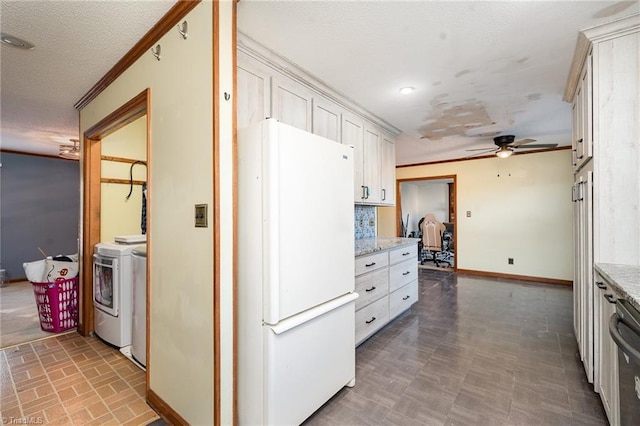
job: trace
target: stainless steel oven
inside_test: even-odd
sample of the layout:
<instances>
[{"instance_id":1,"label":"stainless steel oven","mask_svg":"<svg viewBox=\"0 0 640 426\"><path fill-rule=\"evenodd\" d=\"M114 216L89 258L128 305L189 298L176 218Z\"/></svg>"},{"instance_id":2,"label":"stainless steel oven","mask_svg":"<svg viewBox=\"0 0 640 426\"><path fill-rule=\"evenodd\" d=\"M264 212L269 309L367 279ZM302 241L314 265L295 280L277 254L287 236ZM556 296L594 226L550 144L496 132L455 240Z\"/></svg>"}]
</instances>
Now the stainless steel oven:
<instances>
[{"instance_id":1,"label":"stainless steel oven","mask_svg":"<svg viewBox=\"0 0 640 426\"><path fill-rule=\"evenodd\" d=\"M612 338L618 347L620 424L623 426L628 425L640 425L640 312L626 300L618 299L616 313L612 315L609 326L609 330Z\"/></svg>"}]
</instances>

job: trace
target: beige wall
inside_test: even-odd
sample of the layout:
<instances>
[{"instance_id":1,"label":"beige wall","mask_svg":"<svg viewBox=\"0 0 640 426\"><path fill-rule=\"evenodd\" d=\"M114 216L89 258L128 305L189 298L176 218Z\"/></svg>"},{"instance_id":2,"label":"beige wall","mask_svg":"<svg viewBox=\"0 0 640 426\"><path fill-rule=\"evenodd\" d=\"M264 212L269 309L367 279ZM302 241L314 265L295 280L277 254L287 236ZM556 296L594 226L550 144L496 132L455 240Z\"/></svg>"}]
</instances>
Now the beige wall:
<instances>
[{"instance_id":1,"label":"beige wall","mask_svg":"<svg viewBox=\"0 0 640 426\"><path fill-rule=\"evenodd\" d=\"M471 270L566 280L572 280L573 275L572 220L572 205L570 191L573 181L569 149L526 155L515 155L507 159L491 158L412 167L404 167L396 169L396 179L405 179L432 176L457 175L457 234L456 261L458 268ZM378 214L378 236L395 236L395 208L380 208ZM513 266L506 263L509 257L514 258ZM466 211L471 211L471 217L466 217Z\"/></svg>"},{"instance_id":2,"label":"beige wall","mask_svg":"<svg viewBox=\"0 0 640 426\"><path fill-rule=\"evenodd\" d=\"M214 424L213 307L214 275L213 266L213 107L212 29L213 3L206 0L194 8L185 19L189 22L189 37L185 41L176 29L161 37L162 58L159 62L149 52L143 56L92 102L81 111L81 131L85 130L148 87L151 91L151 139L148 157L150 174L149 189L150 225L149 229L150 331L150 388L190 424ZM209 228L194 228L194 204L207 203ZM226 134L230 133L231 124L227 117L220 123ZM221 345L231 351L231 341L227 332ZM220 286L231 289L227 271ZM229 316L222 319L225 328L231 329ZM222 394L231 392L230 384L224 383ZM233 251L225 242L222 251ZM220 43L231 43L227 35ZM223 407L223 412L230 412L231 407Z\"/></svg>"},{"instance_id":3,"label":"beige wall","mask_svg":"<svg viewBox=\"0 0 640 426\"><path fill-rule=\"evenodd\" d=\"M127 201L126 197L130 190L130 184L110 183L101 183L101 242L112 242L117 235L141 234L141 216L142 190L140 185L134 185L132 193ZM147 157L146 148L146 115L108 136L101 141L101 155L106 156L118 157L146 161ZM101 166L101 176L105 178L130 179L130 164L126 163L103 160ZM147 179L145 166L138 164L133 167L133 179L143 181Z\"/></svg>"}]
</instances>

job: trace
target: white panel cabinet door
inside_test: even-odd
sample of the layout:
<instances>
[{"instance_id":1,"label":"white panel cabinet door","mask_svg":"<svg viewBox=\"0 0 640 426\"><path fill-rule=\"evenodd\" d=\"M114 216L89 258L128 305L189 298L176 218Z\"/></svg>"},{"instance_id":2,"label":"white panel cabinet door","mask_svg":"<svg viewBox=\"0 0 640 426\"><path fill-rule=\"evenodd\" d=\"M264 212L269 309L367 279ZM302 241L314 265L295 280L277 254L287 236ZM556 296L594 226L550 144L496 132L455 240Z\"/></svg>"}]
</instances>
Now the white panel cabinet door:
<instances>
[{"instance_id":1,"label":"white panel cabinet door","mask_svg":"<svg viewBox=\"0 0 640 426\"><path fill-rule=\"evenodd\" d=\"M277 75L272 78L272 111L273 117L284 123L305 131L312 132L312 92L300 84L291 79L281 75Z\"/></svg>"},{"instance_id":2,"label":"white panel cabinet door","mask_svg":"<svg viewBox=\"0 0 640 426\"><path fill-rule=\"evenodd\" d=\"M237 70L237 124L238 128L243 128L260 121L271 116L270 105L271 94L270 93L270 82L271 78L268 72L255 65L249 65L239 59Z\"/></svg>"},{"instance_id":3,"label":"white panel cabinet door","mask_svg":"<svg viewBox=\"0 0 640 426\"><path fill-rule=\"evenodd\" d=\"M318 135L340 143L341 141L341 126L342 108L338 105L328 100L320 98L319 96L314 96L313 101L313 133Z\"/></svg>"},{"instance_id":4,"label":"white panel cabinet door","mask_svg":"<svg viewBox=\"0 0 640 426\"><path fill-rule=\"evenodd\" d=\"M395 205L395 189L396 185L395 166L395 145L392 138L383 134L381 141L380 159L381 189L381 203L385 205Z\"/></svg>"},{"instance_id":5,"label":"white panel cabinet door","mask_svg":"<svg viewBox=\"0 0 640 426\"><path fill-rule=\"evenodd\" d=\"M365 187L363 204L380 204L381 200L380 171L380 160L381 132L376 128L370 125L365 125L364 130L364 185Z\"/></svg>"},{"instance_id":6,"label":"white panel cabinet door","mask_svg":"<svg viewBox=\"0 0 640 426\"><path fill-rule=\"evenodd\" d=\"M362 119L346 112L342 114L341 139L343 144L352 146L354 150L354 203L363 203L365 191L364 184L364 123Z\"/></svg>"}]
</instances>

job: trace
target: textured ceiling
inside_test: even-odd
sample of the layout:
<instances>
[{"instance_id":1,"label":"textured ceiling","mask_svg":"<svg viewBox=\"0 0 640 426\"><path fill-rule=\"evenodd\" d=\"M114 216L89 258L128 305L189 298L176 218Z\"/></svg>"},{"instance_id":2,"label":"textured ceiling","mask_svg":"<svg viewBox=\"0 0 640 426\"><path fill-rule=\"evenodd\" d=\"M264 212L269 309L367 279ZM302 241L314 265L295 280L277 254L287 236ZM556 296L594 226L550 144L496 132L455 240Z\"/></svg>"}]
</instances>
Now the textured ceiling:
<instances>
[{"instance_id":1,"label":"textured ceiling","mask_svg":"<svg viewBox=\"0 0 640 426\"><path fill-rule=\"evenodd\" d=\"M409 164L468 156L467 148L494 147L491 139L496 133L515 134L517 138L534 138L540 143L571 144L571 108L562 98L579 30L637 12L639 2L557 1L413 1L260 1L242 0L238 5L238 28L244 33L297 64L362 106L403 131L396 145L397 164ZM414 94L402 95L397 91L404 86L416 87Z\"/></svg>"},{"instance_id":2,"label":"textured ceiling","mask_svg":"<svg viewBox=\"0 0 640 426\"><path fill-rule=\"evenodd\" d=\"M173 5L175 1L154 0L150 1L13 1L1 0L0 27L2 31L35 44L35 49L26 51L2 45L0 49L1 73L1 147L8 149L57 155L59 143L69 143L69 138L78 138L78 113L73 106L92 86L112 68Z\"/></svg>"},{"instance_id":3,"label":"textured ceiling","mask_svg":"<svg viewBox=\"0 0 640 426\"><path fill-rule=\"evenodd\" d=\"M518 138L531 137L542 143L570 143L570 106L561 100L578 31L640 10L638 2L420 1L261 1L243 0L238 3L238 27L247 34L296 63L403 131L397 142L397 163L402 164L461 157L466 147L492 146L488 137L468 136L493 132L514 133ZM72 106L170 9L175 1L93 1L0 1L0 28L5 32L36 44L35 50L26 51L0 46L1 148L57 155L58 145L78 136L78 113ZM418 89L410 96L399 95L398 88L409 85Z\"/></svg>"}]
</instances>

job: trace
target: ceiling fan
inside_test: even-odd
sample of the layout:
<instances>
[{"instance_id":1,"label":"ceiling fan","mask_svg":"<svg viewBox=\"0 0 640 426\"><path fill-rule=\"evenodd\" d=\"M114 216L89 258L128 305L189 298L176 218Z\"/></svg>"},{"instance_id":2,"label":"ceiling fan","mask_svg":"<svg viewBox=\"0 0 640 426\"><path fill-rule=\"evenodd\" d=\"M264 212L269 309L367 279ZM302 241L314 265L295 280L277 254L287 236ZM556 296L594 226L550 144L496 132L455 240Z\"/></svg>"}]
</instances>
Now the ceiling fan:
<instances>
[{"instance_id":1,"label":"ceiling fan","mask_svg":"<svg viewBox=\"0 0 640 426\"><path fill-rule=\"evenodd\" d=\"M493 138L494 143L499 147L497 149L489 148L469 149L465 151L483 151L476 154L470 155L473 156L480 155L486 153L495 152L498 157L505 158L511 156L516 149L530 149L553 148L557 146L557 144L543 144L527 145L537 140L533 139L523 139L515 141L515 135L502 135Z\"/></svg>"},{"instance_id":2,"label":"ceiling fan","mask_svg":"<svg viewBox=\"0 0 640 426\"><path fill-rule=\"evenodd\" d=\"M79 147L79 139L69 139L74 145L59 145L59 157L67 159L71 159L75 160L79 159L80 152Z\"/></svg>"}]
</instances>

